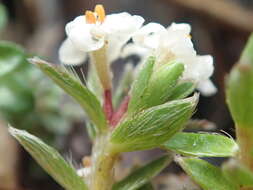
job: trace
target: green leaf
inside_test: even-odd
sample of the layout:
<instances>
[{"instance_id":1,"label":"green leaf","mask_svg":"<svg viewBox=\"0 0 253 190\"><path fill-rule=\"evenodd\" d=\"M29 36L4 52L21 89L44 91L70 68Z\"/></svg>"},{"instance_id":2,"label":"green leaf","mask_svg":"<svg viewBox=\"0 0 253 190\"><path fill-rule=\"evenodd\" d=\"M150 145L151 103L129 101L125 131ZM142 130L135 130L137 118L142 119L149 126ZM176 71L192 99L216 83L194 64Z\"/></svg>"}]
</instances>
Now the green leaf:
<instances>
[{"instance_id":1,"label":"green leaf","mask_svg":"<svg viewBox=\"0 0 253 190\"><path fill-rule=\"evenodd\" d=\"M134 78L134 68L132 64L126 64L124 68L123 73L118 85L117 89L116 89L113 101L115 107L118 107L124 98L126 96L127 96L133 82Z\"/></svg>"},{"instance_id":2,"label":"green leaf","mask_svg":"<svg viewBox=\"0 0 253 190\"><path fill-rule=\"evenodd\" d=\"M139 188L137 189L140 190L154 190L154 188L152 184L150 183L146 183L146 184L142 186Z\"/></svg>"},{"instance_id":3,"label":"green leaf","mask_svg":"<svg viewBox=\"0 0 253 190\"><path fill-rule=\"evenodd\" d=\"M155 59L154 57L150 57L143 66L140 71L132 86L130 94L131 97L128 108L128 113L131 113L139 111L140 107L140 103L141 105L144 98L144 93L148 86L148 84L152 74L155 61Z\"/></svg>"},{"instance_id":4,"label":"green leaf","mask_svg":"<svg viewBox=\"0 0 253 190\"><path fill-rule=\"evenodd\" d=\"M82 178L78 176L76 170L69 165L61 156L56 150L51 147L47 145L38 138L24 131L15 129L10 127L9 130L12 136L16 138L19 142L45 170L61 185L67 190L87 190L87 187Z\"/></svg>"},{"instance_id":5,"label":"green leaf","mask_svg":"<svg viewBox=\"0 0 253 190\"><path fill-rule=\"evenodd\" d=\"M146 185L146 184L149 180L157 175L171 162L172 158L171 156L164 156L160 158L151 162L144 166L140 168L139 168L133 172L128 176L114 185L112 189L113 190L135 190L146 189L141 186Z\"/></svg>"},{"instance_id":6,"label":"green leaf","mask_svg":"<svg viewBox=\"0 0 253 190\"><path fill-rule=\"evenodd\" d=\"M162 145L162 149L163 148L174 151L177 153L188 156L207 157L223 157L234 156L238 152L239 148L235 141L231 138L226 137L222 135L215 134L199 133L188 133L183 132L175 134L169 141L168 141Z\"/></svg>"},{"instance_id":7,"label":"green leaf","mask_svg":"<svg viewBox=\"0 0 253 190\"><path fill-rule=\"evenodd\" d=\"M235 182L242 187L253 187L253 173L245 166L241 163L237 162L239 161L232 159L227 162L223 164L222 168L224 172L224 173L227 177L229 179L234 182Z\"/></svg>"},{"instance_id":8,"label":"green leaf","mask_svg":"<svg viewBox=\"0 0 253 190\"><path fill-rule=\"evenodd\" d=\"M239 190L239 187L235 185L225 177L220 168L214 166L203 160L195 158L183 158L177 157L176 160L188 175L198 184L205 190Z\"/></svg>"},{"instance_id":9,"label":"green leaf","mask_svg":"<svg viewBox=\"0 0 253 190\"><path fill-rule=\"evenodd\" d=\"M172 93L181 93L183 94L175 94L175 97L184 97L187 92L185 92L181 89L182 87L178 89L174 92L174 88L175 88L179 78L182 74L184 70L184 65L175 61L172 61L166 64L159 65L155 65L155 60L152 56L146 63L143 67L133 85L134 85L132 90L128 113L138 112L145 109L162 104L168 101L169 97L172 96Z\"/></svg>"},{"instance_id":10,"label":"green leaf","mask_svg":"<svg viewBox=\"0 0 253 190\"><path fill-rule=\"evenodd\" d=\"M167 99L169 100L173 100L180 99L184 98L188 96L192 93L194 92L196 85L194 83L190 82L182 82L184 83L177 84L177 85L173 90L171 93L171 96Z\"/></svg>"},{"instance_id":11,"label":"green leaf","mask_svg":"<svg viewBox=\"0 0 253 190\"><path fill-rule=\"evenodd\" d=\"M46 62L37 58L29 59L31 60L29 61L33 63L40 69L65 91L67 93L75 99L81 106L84 109L91 120L96 126L98 131L103 131L107 128L107 124L104 113L99 101L93 93L79 81L76 79L70 74L65 71L62 71L60 68L53 66Z\"/></svg>"},{"instance_id":12,"label":"green leaf","mask_svg":"<svg viewBox=\"0 0 253 190\"><path fill-rule=\"evenodd\" d=\"M226 81L226 90L227 102L229 106L232 116L237 125L241 127L253 127L253 70L253 35L252 35L246 47L243 52L241 59L240 58L239 63L234 66Z\"/></svg>"},{"instance_id":13,"label":"green leaf","mask_svg":"<svg viewBox=\"0 0 253 190\"><path fill-rule=\"evenodd\" d=\"M0 31L4 28L7 23L7 18L8 20L7 16L7 12L6 9L3 4L0 3Z\"/></svg>"},{"instance_id":14,"label":"green leaf","mask_svg":"<svg viewBox=\"0 0 253 190\"><path fill-rule=\"evenodd\" d=\"M0 78L2 78L11 73L17 71L20 67L24 66L24 64L26 61L26 55L23 49L15 44L10 42L2 41L0 41Z\"/></svg>"},{"instance_id":15,"label":"green leaf","mask_svg":"<svg viewBox=\"0 0 253 190\"><path fill-rule=\"evenodd\" d=\"M247 64L249 64L253 65L253 33L252 33L249 38L247 43L242 53L240 60L240 62Z\"/></svg>"},{"instance_id":16,"label":"green leaf","mask_svg":"<svg viewBox=\"0 0 253 190\"><path fill-rule=\"evenodd\" d=\"M156 66L153 72L147 89L144 95L144 101L142 106L141 109L145 109L154 106L162 104L168 101L168 97L172 94L179 78L182 74L184 70L184 65L180 63L172 61L166 64L158 66Z\"/></svg>"},{"instance_id":17,"label":"green leaf","mask_svg":"<svg viewBox=\"0 0 253 190\"><path fill-rule=\"evenodd\" d=\"M103 88L98 77L98 75L96 71L96 69L94 65L95 64L90 64L88 70L88 74L86 84L87 88L97 97L100 102L104 101L103 100Z\"/></svg>"},{"instance_id":18,"label":"green leaf","mask_svg":"<svg viewBox=\"0 0 253 190\"><path fill-rule=\"evenodd\" d=\"M23 117L23 115L27 114L34 110L35 102L34 97L31 91L20 84L19 81L15 81L13 77L6 84L0 84L0 109L1 113L5 116L7 120L17 119L17 117Z\"/></svg>"},{"instance_id":19,"label":"green leaf","mask_svg":"<svg viewBox=\"0 0 253 190\"><path fill-rule=\"evenodd\" d=\"M126 117L116 128L113 132L110 140L112 147L113 151L120 152L124 152L140 150L155 148L165 142L170 138L177 132L181 130L193 113L198 99L198 94L190 98L180 100L172 101L168 103L150 108L130 117Z\"/></svg>"}]
</instances>

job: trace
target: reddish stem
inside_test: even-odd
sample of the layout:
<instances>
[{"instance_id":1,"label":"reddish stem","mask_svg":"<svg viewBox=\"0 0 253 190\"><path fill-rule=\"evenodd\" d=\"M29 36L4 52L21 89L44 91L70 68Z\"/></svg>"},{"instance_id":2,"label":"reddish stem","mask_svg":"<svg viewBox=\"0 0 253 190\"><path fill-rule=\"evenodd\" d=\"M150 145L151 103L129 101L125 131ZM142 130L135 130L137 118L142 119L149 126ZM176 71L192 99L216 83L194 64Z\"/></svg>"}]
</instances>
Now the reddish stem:
<instances>
[{"instance_id":1,"label":"reddish stem","mask_svg":"<svg viewBox=\"0 0 253 190\"><path fill-rule=\"evenodd\" d=\"M111 125L114 127L118 124L121 119L126 112L128 107L128 105L130 98L129 96L126 96L122 102L118 109L113 115L112 119L111 120Z\"/></svg>"},{"instance_id":2,"label":"reddish stem","mask_svg":"<svg viewBox=\"0 0 253 190\"><path fill-rule=\"evenodd\" d=\"M104 103L103 107L107 120L111 123L112 118L113 114L113 110L112 99L112 94L110 88L109 90L105 90L104 93Z\"/></svg>"}]
</instances>

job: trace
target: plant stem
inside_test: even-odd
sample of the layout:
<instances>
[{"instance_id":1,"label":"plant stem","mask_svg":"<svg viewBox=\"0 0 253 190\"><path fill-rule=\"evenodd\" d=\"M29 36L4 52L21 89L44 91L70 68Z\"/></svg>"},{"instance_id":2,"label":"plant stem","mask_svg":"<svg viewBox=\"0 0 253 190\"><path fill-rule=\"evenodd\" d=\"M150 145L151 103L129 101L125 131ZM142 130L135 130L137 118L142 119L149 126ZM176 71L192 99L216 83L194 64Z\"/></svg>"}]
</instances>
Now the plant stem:
<instances>
[{"instance_id":1,"label":"plant stem","mask_svg":"<svg viewBox=\"0 0 253 190\"><path fill-rule=\"evenodd\" d=\"M242 126L238 126L237 124L236 130L237 140L238 142L240 147L240 151L239 158L241 161L243 163L253 172L253 135L253 129L249 127Z\"/></svg>"},{"instance_id":2,"label":"plant stem","mask_svg":"<svg viewBox=\"0 0 253 190\"><path fill-rule=\"evenodd\" d=\"M129 96L126 96L122 102L118 109L114 114L111 120L111 124L114 128L117 125L124 115L126 113L128 106L130 98Z\"/></svg>"},{"instance_id":3,"label":"plant stem","mask_svg":"<svg viewBox=\"0 0 253 190\"><path fill-rule=\"evenodd\" d=\"M112 95L111 90L105 90L104 93L104 104L103 108L107 119L109 122L110 124L113 116L113 110L112 99Z\"/></svg>"},{"instance_id":4,"label":"plant stem","mask_svg":"<svg viewBox=\"0 0 253 190\"><path fill-rule=\"evenodd\" d=\"M114 166L118 156L117 154L111 154L108 147L108 137L109 136L105 135L97 138L94 147L92 157L92 173L90 187L91 190L111 190L111 188L114 182Z\"/></svg>"}]
</instances>

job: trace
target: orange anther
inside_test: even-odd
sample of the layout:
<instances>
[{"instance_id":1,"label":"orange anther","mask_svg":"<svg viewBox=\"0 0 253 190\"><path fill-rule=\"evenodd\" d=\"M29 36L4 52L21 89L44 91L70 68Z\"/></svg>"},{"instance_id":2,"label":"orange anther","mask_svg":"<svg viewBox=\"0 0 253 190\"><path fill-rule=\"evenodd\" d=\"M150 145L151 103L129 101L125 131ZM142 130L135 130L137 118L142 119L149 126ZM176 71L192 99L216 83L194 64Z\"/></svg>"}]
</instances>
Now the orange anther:
<instances>
[{"instance_id":1,"label":"orange anther","mask_svg":"<svg viewBox=\"0 0 253 190\"><path fill-rule=\"evenodd\" d=\"M97 17L99 18L97 18L99 22L102 22L100 23L104 22L106 16L104 7L102 6L104 5L99 4L95 6L95 10L94 10L96 14L97 12Z\"/></svg>"},{"instance_id":2,"label":"orange anther","mask_svg":"<svg viewBox=\"0 0 253 190\"><path fill-rule=\"evenodd\" d=\"M84 167L90 167L91 165L91 158L89 156L85 156L84 158L83 156L82 163Z\"/></svg>"},{"instance_id":3,"label":"orange anther","mask_svg":"<svg viewBox=\"0 0 253 190\"><path fill-rule=\"evenodd\" d=\"M86 22L89 24L95 24L96 22L96 18L93 12L91 11L86 11L85 14Z\"/></svg>"}]
</instances>

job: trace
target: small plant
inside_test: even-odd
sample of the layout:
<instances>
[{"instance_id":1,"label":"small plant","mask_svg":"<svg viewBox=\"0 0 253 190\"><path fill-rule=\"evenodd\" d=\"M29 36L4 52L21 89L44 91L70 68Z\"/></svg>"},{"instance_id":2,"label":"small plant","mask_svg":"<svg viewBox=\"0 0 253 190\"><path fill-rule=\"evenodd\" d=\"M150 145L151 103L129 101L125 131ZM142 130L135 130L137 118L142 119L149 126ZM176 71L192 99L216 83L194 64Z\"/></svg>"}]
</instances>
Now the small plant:
<instances>
[{"instance_id":1,"label":"small plant","mask_svg":"<svg viewBox=\"0 0 253 190\"><path fill-rule=\"evenodd\" d=\"M66 25L67 38L60 47L59 56L62 63L66 65L79 65L89 58L90 63L85 86L75 73L69 71L63 66L55 66L38 58L28 59L49 77L78 103L83 109L88 119L87 126L93 145L91 157L86 157L82 169L77 170L69 163L63 159L57 151L34 136L26 132L10 127L9 131L46 171L60 184L67 190L130 190L153 189L150 180L157 175L174 160L205 190L235 190L245 186L252 186L252 159L250 142L252 137L251 133L252 119L250 115L253 108L251 104L253 89L248 93L253 84L252 60L252 39L247 47L238 66L233 70L227 81L228 87L228 102L237 125L239 147L233 139L218 134L208 133L192 133L182 132L195 111L199 94L194 92L196 88L204 95L211 95L217 91L210 78L213 73L213 60L211 55L199 56L194 49L190 36L191 28L189 24L171 24L168 28L156 23L150 23L143 26L144 21L142 17L125 13L106 15L102 5L97 5L94 11L86 11L84 16L80 16ZM115 181L114 170L122 153L126 152L147 150L159 147L167 152L163 156L134 170L126 177L119 181ZM119 58L123 58L132 54L140 55L140 64L135 68L129 65L125 67L119 86L114 90L112 83L112 73L110 66L113 61ZM197 157L234 157L240 159L233 162L232 169L229 161L222 170ZM243 179L233 180L242 174L247 176L247 182ZM248 173L240 168L244 163ZM244 112L245 105L248 109ZM243 72L242 77L239 72Z\"/></svg>"}]
</instances>

